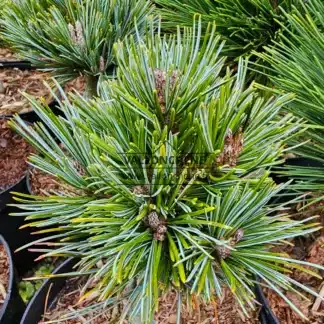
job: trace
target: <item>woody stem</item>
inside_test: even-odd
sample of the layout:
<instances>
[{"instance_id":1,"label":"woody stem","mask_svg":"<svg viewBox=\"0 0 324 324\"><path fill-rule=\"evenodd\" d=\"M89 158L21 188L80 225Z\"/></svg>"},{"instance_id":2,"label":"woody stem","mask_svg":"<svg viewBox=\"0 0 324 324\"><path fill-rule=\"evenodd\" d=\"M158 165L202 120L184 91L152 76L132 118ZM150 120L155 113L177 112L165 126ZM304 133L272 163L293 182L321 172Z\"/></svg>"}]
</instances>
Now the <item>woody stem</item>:
<instances>
[{"instance_id":1,"label":"woody stem","mask_svg":"<svg viewBox=\"0 0 324 324\"><path fill-rule=\"evenodd\" d=\"M98 82L98 77L90 75L87 75L86 78L86 85L85 96L90 99L97 96L98 94L97 90Z\"/></svg>"}]
</instances>

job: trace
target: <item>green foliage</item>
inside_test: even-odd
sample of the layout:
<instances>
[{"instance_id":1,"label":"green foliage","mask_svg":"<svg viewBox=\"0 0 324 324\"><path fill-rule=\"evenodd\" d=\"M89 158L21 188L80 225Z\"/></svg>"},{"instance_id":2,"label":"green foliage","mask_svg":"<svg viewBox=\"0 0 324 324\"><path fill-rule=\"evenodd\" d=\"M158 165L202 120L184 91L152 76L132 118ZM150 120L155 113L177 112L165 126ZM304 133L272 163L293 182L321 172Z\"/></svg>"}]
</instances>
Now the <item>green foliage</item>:
<instances>
[{"instance_id":1,"label":"green foliage","mask_svg":"<svg viewBox=\"0 0 324 324\"><path fill-rule=\"evenodd\" d=\"M151 6L149 0L89 0L85 1L81 0L17 0L11 4L1 22L4 26L3 37L26 59L31 61L34 65L44 68L53 69L55 75L65 81L75 77L80 73L91 76L97 76L103 73L110 73L115 62L112 52L113 44L127 35L143 31L147 15L151 13Z\"/></svg>"},{"instance_id":2,"label":"green foliage","mask_svg":"<svg viewBox=\"0 0 324 324\"><path fill-rule=\"evenodd\" d=\"M187 29L172 36L161 37L153 32L144 39L129 38L114 47L119 67L116 81L107 80L100 89L101 98L89 101L75 94L71 104L64 95L60 105L65 117L55 116L50 109L30 98L35 110L62 145L57 143L43 124L39 123L30 129L18 115L10 125L36 148L39 154L31 157L31 164L73 186L79 192L43 197L16 194L17 206L23 210L17 215L26 216L27 226L39 228L37 232L47 236L34 242L44 257L62 255L79 257L77 268L70 276L89 275L84 291L99 297L97 308L128 298L129 304L123 316L134 317L140 314L140 323L150 323L160 295L174 287L189 295L199 295L207 301L221 294L221 286L225 285L231 288L243 309L253 305L255 275L259 276L264 284L274 290L302 315L280 290L301 288L317 296L306 287L290 278L285 273L309 264L269 251L271 246L287 239L313 232L319 228L312 218L296 221L283 213L284 206L268 207L268 202L286 187L274 185L266 169L278 163L285 149L285 141L297 134L303 124L289 115L278 119L282 106L290 102L291 95L279 96L265 101L252 86L245 85L247 63L241 60L236 74L222 68L224 60L217 57L221 47L214 26L210 26L199 51L201 28L198 22L198 28ZM58 242L50 245L38 243Z\"/></svg>"},{"instance_id":3,"label":"green foliage","mask_svg":"<svg viewBox=\"0 0 324 324\"><path fill-rule=\"evenodd\" d=\"M1 18L4 12L5 7L8 5L8 0L1 0L0 5L0 18ZM2 37L0 35L0 45L2 45L3 41ZM1 28L1 23L0 26L0 31L2 27Z\"/></svg>"},{"instance_id":4,"label":"green foliage","mask_svg":"<svg viewBox=\"0 0 324 324\"><path fill-rule=\"evenodd\" d=\"M268 71L271 81L275 84L277 92L292 92L296 94L296 100L292 101L287 107L292 113L309 121L310 125L308 129L297 142L296 138L292 143L297 146L294 150L296 154L319 161L324 163L324 92L322 84L324 76L324 2L317 0L311 0L304 4L300 1L304 8L301 12L289 13L285 13L288 22L290 27L285 29L285 33L281 34L280 39L272 44L271 46L265 47L265 52L257 55L270 65ZM290 170L282 171L286 174L304 181L296 186L305 189L320 191L324 191L324 182L321 174L324 174L324 168L313 169L290 167ZM298 141L303 142L307 143L302 146L298 145ZM307 183L308 178L311 182Z\"/></svg>"},{"instance_id":5,"label":"green foliage","mask_svg":"<svg viewBox=\"0 0 324 324\"><path fill-rule=\"evenodd\" d=\"M164 25L167 29L172 28L177 24L188 26L192 24L193 16L197 13L201 15L205 28L209 22L215 21L218 33L227 41L226 46L227 54L234 57L247 54L250 55L252 50L261 51L263 46L269 44L271 40L276 38L278 32L281 28L279 21L285 21L285 17L282 13L281 8L290 12L295 4L300 9L299 0L214 0L154 0L158 5L157 9L165 21Z\"/></svg>"},{"instance_id":6,"label":"green foliage","mask_svg":"<svg viewBox=\"0 0 324 324\"><path fill-rule=\"evenodd\" d=\"M291 107L294 113L308 119L312 123L323 126L324 124L324 91L322 88L322 80L324 76L324 58L323 54L324 42L324 14L323 16L324 4L322 1L312 0L305 4L306 15L298 12L294 14L285 14L292 28L286 30L287 35L282 34L280 40L265 48L265 53L258 55L271 64L271 71L276 74L271 78L278 88L290 92L295 92L298 96Z\"/></svg>"},{"instance_id":7,"label":"green foliage","mask_svg":"<svg viewBox=\"0 0 324 324\"><path fill-rule=\"evenodd\" d=\"M2 16L3 11L6 6L8 3L8 1L6 0L2 0L0 4L0 16Z\"/></svg>"},{"instance_id":8,"label":"green foliage","mask_svg":"<svg viewBox=\"0 0 324 324\"><path fill-rule=\"evenodd\" d=\"M21 281L19 284L19 293L21 297L25 303L28 303L36 292L39 289L43 282L43 280L39 279L34 279L36 280L25 281ZM47 259L34 269L32 271L32 276L35 277L40 277L45 276L51 274L54 269L54 265L52 263L52 259Z\"/></svg>"},{"instance_id":9,"label":"green foliage","mask_svg":"<svg viewBox=\"0 0 324 324\"><path fill-rule=\"evenodd\" d=\"M202 47L199 47L200 29L196 32L185 28L183 36L179 33L175 36L165 36L161 42L159 34L149 36L146 43L129 40L116 46L118 66L117 81L109 81L103 88L101 96L107 100L114 99L112 103L116 110L121 109L121 105L127 105L135 118L139 115L145 118L146 122L152 131L167 128L177 135L177 141L171 145L178 154L193 154L197 158L207 153L209 158L203 160L199 159L199 163L209 165L209 159L220 158L229 144L236 146L233 156L237 155L234 161L226 161L225 165L219 164L216 169L220 176L226 173L229 178L235 175L245 175L254 170L279 163L285 148L284 141L294 137L301 128L301 122L288 114L284 118L276 119L282 107L292 100L294 96L288 95L266 99L262 98L252 85L247 87L245 81L247 69L247 61L240 60L236 75L224 68L224 58L219 58L223 43L219 45L219 37L215 35L215 26L209 25L209 32L204 37ZM159 126L150 126L158 121ZM184 45L180 46L182 37ZM112 123L106 126L112 128Z\"/></svg>"}]
</instances>

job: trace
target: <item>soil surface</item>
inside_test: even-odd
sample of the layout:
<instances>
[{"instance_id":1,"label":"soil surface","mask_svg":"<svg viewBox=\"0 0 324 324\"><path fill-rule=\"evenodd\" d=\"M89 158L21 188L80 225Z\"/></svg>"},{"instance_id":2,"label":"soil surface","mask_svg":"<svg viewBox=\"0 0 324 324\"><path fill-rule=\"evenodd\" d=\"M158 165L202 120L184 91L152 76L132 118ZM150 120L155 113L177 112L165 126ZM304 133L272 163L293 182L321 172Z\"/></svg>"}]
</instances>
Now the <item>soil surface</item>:
<instances>
[{"instance_id":1,"label":"soil surface","mask_svg":"<svg viewBox=\"0 0 324 324\"><path fill-rule=\"evenodd\" d=\"M82 191L75 188L68 184L63 183L60 179L35 168L30 171L30 176L31 194L41 196L46 196L62 194L68 194L73 195L77 194L80 195L84 193Z\"/></svg>"},{"instance_id":2,"label":"soil surface","mask_svg":"<svg viewBox=\"0 0 324 324\"><path fill-rule=\"evenodd\" d=\"M294 312L284 300L271 290L265 290L266 297L268 298L270 306L279 320L280 324L304 324L308 323L315 324L324 324L324 302L317 298L309 294L303 293L310 300L305 300L298 294L290 291L285 293L285 294L302 312L310 321L303 320L298 314ZM308 236L296 238L290 241L294 245L288 245L275 249L276 252L285 252L291 257L296 259L318 264L324 266L324 231L323 229ZM290 276L297 281L317 292L324 298L324 281L299 270L294 270ZM320 221L324 226L324 201L310 207L304 212L295 218L299 218L314 215L320 215ZM324 273L323 272L306 266L308 268L319 274L323 279Z\"/></svg>"},{"instance_id":3,"label":"soil surface","mask_svg":"<svg viewBox=\"0 0 324 324\"><path fill-rule=\"evenodd\" d=\"M69 93L70 92L74 93L77 92L81 94L82 94L85 92L86 86L86 82L85 78L86 77L80 76L75 79L65 84L64 89L65 93Z\"/></svg>"},{"instance_id":4,"label":"soil surface","mask_svg":"<svg viewBox=\"0 0 324 324\"><path fill-rule=\"evenodd\" d=\"M3 306L6 297L9 284L9 260L5 248L1 243L0 245L0 311Z\"/></svg>"},{"instance_id":5,"label":"soil surface","mask_svg":"<svg viewBox=\"0 0 324 324\"><path fill-rule=\"evenodd\" d=\"M259 316L259 310L254 311L250 311L249 316L244 315L242 310L228 288L223 290L223 298L213 303L204 303L194 299L193 309L189 309L185 304L182 305L181 314L181 323L184 324L259 324L258 314ZM176 292L171 292L160 299L159 310L155 317L157 324L176 324L177 317L176 313L177 303L177 299Z\"/></svg>"},{"instance_id":6,"label":"soil surface","mask_svg":"<svg viewBox=\"0 0 324 324\"><path fill-rule=\"evenodd\" d=\"M183 304L182 307L181 323L188 324L259 324L258 311L250 312L250 319L245 316L237 303L228 289L224 291L224 298L217 303L202 303L197 300L192 304L196 305L191 310ZM83 307L91 305L93 301L78 304L82 283L76 279L70 279L60 293L59 293L55 307L47 311L42 322L38 322L41 324L58 319L65 314L77 310L81 310ZM80 316L77 318L61 321L62 324L80 324L84 323L99 324L107 324L118 323L119 316L125 304L121 304L107 310ZM177 303L177 295L175 291L172 291L160 299L159 309L155 317L156 324L175 324L177 319L176 311ZM140 324L140 319L137 323L135 319L132 323ZM129 323L126 319L125 324Z\"/></svg>"},{"instance_id":7,"label":"soil surface","mask_svg":"<svg viewBox=\"0 0 324 324\"><path fill-rule=\"evenodd\" d=\"M45 323L48 321L56 320L63 316L72 312L78 310L82 309L83 307L91 305L91 303L86 303L78 304L79 300L81 296L81 288L83 287L84 281L79 279L72 279L74 278L68 280L65 286L58 295L53 307L50 307L44 315L43 320L38 323L41 324ZM114 317L116 320L119 313L119 309L117 305L117 311L112 310L108 310L101 314L95 313L88 313L87 315L79 316L79 317L67 320L60 320L60 324L81 324L79 323L104 324L113 323ZM91 322L88 321L91 319Z\"/></svg>"},{"instance_id":8,"label":"soil surface","mask_svg":"<svg viewBox=\"0 0 324 324\"><path fill-rule=\"evenodd\" d=\"M12 185L16 184L25 174L28 166L26 161L28 157L34 150L23 138L12 131L8 125L7 120L0 120L0 192L5 190Z\"/></svg>"},{"instance_id":9,"label":"soil surface","mask_svg":"<svg viewBox=\"0 0 324 324\"><path fill-rule=\"evenodd\" d=\"M32 169L30 172L30 182L32 194L40 196L47 196L51 194L53 194L53 192L62 191L62 185L57 178L42 171L38 169Z\"/></svg>"},{"instance_id":10,"label":"soil surface","mask_svg":"<svg viewBox=\"0 0 324 324\"><path fill-rule=\"evenodd\" d=\"M25 113L31 111L31 107L27 99L23 96L21 92L25 92L37 99L43 98L48 104L51 97L50 92L44 84L43 82L49 79L50 74L34 70L22 70L15 68L11 69L0 69L0 115L4 115L18 113Z\"/></svg>"},{"instance_id":11,"label":"soil surface","mask_svg":"<svg viewBox=\"0 0 324 324\"><path fill-rule=\"evenodd\" d=\"M1 48L0 46L0 61L7 62L11 61L15 61L20 60L9 48Z\"/></svg>"}]
</instances>

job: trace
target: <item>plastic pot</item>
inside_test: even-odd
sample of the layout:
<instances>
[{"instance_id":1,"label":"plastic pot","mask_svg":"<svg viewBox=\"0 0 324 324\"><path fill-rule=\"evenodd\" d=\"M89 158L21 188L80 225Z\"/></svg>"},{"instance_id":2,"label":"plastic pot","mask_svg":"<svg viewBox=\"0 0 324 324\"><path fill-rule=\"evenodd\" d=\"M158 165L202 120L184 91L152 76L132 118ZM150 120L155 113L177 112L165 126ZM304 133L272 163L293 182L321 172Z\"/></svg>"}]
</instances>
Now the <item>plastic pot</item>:
<instances>
[{"instance_id":1,"label":"plastic pot","mask_svg":"<svg viewBox=\"0 0 324 324\"><path fill-rule=\"evenodd\" d=\"M30 123L34 123L42 120L40 118L36 113L34 110L27 112L19 114L20 117L25 121ZM58 104L56 100L52 100L48 105L55 114L56 115L63 115L62 111L58 108ZM9 119L11 118L15 115L13 114L11 115L3 115L0 117Z\"/></svg>"},{"instance_id":2,"label":"plastic pot","mask_svg":"<svg viewBox=\"0 0 324 324\"><path fill-rule=\"evenodd\" d=\"M58 294L63 288L66 282L66 278L60 278L53 278L46 280L35 294L29 303L22 317L20 324L38 324L41 320L44 313L45 301L46 301L49 308L55 301ZM76 264L77 260L73 258L69 258L58 266L53 273L56 274L62 274L67 272L72 271L74 265Z\"/></svg>"},{"instance_id":3,"label":"plastic pot","mask_svg":"<svg viewBox=\"0 0 324 324\"><path fill-rule=\"evenodd\" d=\"M12 185L5 190L1 192L0 193L0 213L1 213L5 210L7 205L13 202L13 198L11 194L11 192L17 192L26 193L28 192L26 182L27 168L24 176L16 183ZM0 116L0 120L6 119L7 120L11 118L7 116L6 116ZM3 224L3 222L0 222L1 226L0 227L0 231ZM28 125L32 125L28 122L27 123Z\"/></svg>"},{"instance_id":4,"label":"plastic pot","mask_svg":"<svg viewBox=\"0 0 324 324\"><path fill-rule=\"evenodd\" d=\"M32 228L19 229L24 223L25 225L24 217L18 216L12 216L9 214L19 212L18 208L14 207L8 207L0 213L0 233L5 239L10 247L11 250L14 251L22 246L40 238L40 236L31 234L33 230ZM21 276L35 266L34 259L38 257L40 253L30 252L26 251L28 250L24 250L17 252L13 253L12 256L17 272Z\"/></svg>"},{"instance_id":5,"label":"plastic pot","mask_svg":"<svg viewBox=\"0 0 324 324\"><path fill-rule=\"evenodd\" d=\"M9 260L9 283L7 291L7 295L4 303L1 309L0 314L0 324L12 324L19 323L19 319L20 320L25 308L25 306L20 296L16 283L16 279L15 272L13 264L13 261L10 249L7 243L4 238L0 234L0 244L4 246Z\"/></svg>"},{"instance_id":6,"label":"plastic pot","mask_svg":"<svg viewBox=\"0 0 324 324\"><path fill-rule=\"evenodd\" d=\"M256 297L257 301L262 305L261 310L259 315L260 323L263 324L280 324L279 320L275 315L269 305L268 301L263 292L261 285L260 286L259 281L257 278L257 283L255 287Z\"/></svg>"},{"instance_id":7,"label":"plastic pot","mask_svg":"<svg viewBox=\"0 0 324 324\"><path fill-rule=\"evenodd\" d=\"M284 168L289 169L290 166L305 167L315 167L313 168L323 167L324 169L324 163L319 161L307 158L292 158L288 159L281 165L276 169L274 169L274 171L271 175L274 180L277 184L283 183L289 181L289 177L285 175L280 175L280 171Z\"/></svg>"},{"instance_id":8,"label":"plastic pot","mask_svg":"<svg viewBox=\"0 0 324 324\"><path fill-rule=\"evenodd\" d=\"M27 306L22 318L20 324L38 324L42 318L44 311L45 301L47 297L47 306L50 308L56 300L56 297L63 288L66 282L66 278L62 277L57 278L53 278L46 280L33 297ZM255 287L256 297L258 301L262 306L260 313L260 324L281 324L277 318L272 311L265 296L259 283L257 283ZM74 258L70 258L66 260L66 261L59 265L53 273L56 274L61 274L69 272L73 270L73 266L76 264L77 260Z\"/></svg>"},{"instance_id":9,"label":"plastic pot","mask_svg":"<svg viewBox=\"0 0 324 324\"><path fill-rule=\"evenodd\" d=\"M26 176L28 172L28 168L27 166L25 175L16 183L0 193L0 235L2 235L8 243L12 251L14 251L18 248L40 237L30 233L34 230L30 228L20 229L23 224L25 224L24 217L16 216L10 216L11 213L17 213L19 208L8 206L8 204L14 203L12 192L28 193L26 181ZM40 254L32 253L28 253L24 250L13 254L14 263L19 275L23 275L27 271L31 269L34 265L34 259ZM4 120L9 118L0 118Z\"/></svg>"},{"instance_id":10,"label":"plastic pot","mask_svg":"<svg viewBox=\"0 0 324 324\"><path fill-rule=\"evenodd\" d=\"M31 173L32 169L29 169L26 175L26 186L27 190L30 195L34 195L32 191L31 180Z\"/></svg>"},{"instance_id":11,"label":"plastic pot","mask_svg":"<svg viewBox=\"0 0 324 324\"><path fill-rule=\"evenodd\" d=\"M26 175L17 182L17 183L11 186L4 191L0 192L0 213L4 211L6 208L7 204L9 204L13 202L13 198L12 197L11 192L16 192L27 193L26 179ZM3 226L2 221L1 224L0 228Z\"/></svg>"},{"instance_id":12,"label":"plastic pot","mask_svg":"<svg viewBox=\"0 0 324 324\"><path fill-rule=\"evenodd\" d=\"M32 70L36 68L32 66L30 62L26 61L1 61L0 59L0 68L17 68L25 70Z\"/></svg>"},{"instance_id":13,"label":"plastic pot","mask_svg":"<svg viewBox=\"0 0 324 324\"><path fill-rule=\"evenodd\" d=\"M290 158L292 159L287 159L284 165L288 166L292 166L309 167L324 167L324 163L319 161L308 158Z\"/></svg>"}]
</instances>

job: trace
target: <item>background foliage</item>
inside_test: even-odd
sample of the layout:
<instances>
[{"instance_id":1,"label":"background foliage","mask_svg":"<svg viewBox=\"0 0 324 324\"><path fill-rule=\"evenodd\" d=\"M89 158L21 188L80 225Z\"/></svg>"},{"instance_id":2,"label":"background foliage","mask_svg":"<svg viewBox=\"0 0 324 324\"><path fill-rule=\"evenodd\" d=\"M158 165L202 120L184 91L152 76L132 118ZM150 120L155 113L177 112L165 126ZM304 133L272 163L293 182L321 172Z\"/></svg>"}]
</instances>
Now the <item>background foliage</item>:
<instances>
[{"instance_id":1,"label":"background foliage","mask_svg":"<svg viewBox=\"0 0 324 324\"><path fill-rule=\"evenodd\" d=\"M302 8L300 0L281 0L277 1L271 0L249 0L245 1L239 0L187 0L183 1L177 0L155 0L158 6L158 11L162 16L165 21L164 24L165 28L171 29L178 24L188 26L192 25L192 20L195 14L201 14L205 28L209 22L215 21L217 25L217 31L226 41L226 54L235 57L243 55L250 55L252 50L259 51L263 51L262 47L269 44L271 40L276 39L279 32L282 28L281 23L286 24L287 21L283 11L290 12L295 5L299 11Z\"/></svg>"},{"instance_id":2,"label":"background foliage","mask_svg":"<svg viewBox=\"0 0 324 324\"><path fill-rule=\"evenodd\" d=\"M137 32L142 33L147 16L152 12L150 1L144 0L123 0L119 1L109 0L94 0L88 1L76 0L18 0L11 3L7 8L1 22L4 29L2 35L11 46L23 57L37 66L54 70L54 75L64 81L74 78L80 73L91 76L97 76L102 73L110 73L115 61L112 52L113 44L127 35Z\"/></svg>"}]
</instances>

